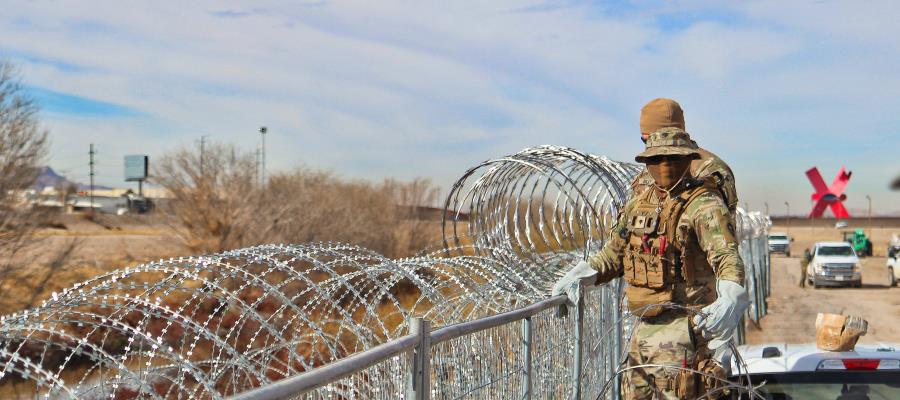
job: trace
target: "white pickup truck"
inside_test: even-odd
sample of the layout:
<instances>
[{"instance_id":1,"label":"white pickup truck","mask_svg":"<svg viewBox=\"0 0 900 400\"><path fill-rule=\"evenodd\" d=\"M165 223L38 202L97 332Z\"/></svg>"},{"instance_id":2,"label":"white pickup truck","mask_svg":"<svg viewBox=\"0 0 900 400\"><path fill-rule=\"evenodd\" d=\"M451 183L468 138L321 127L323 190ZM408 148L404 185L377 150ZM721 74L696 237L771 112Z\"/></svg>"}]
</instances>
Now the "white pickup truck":
<instances>
[{"instance_id":1,"label":"white pickup truck","mask_svg":"<svg viewBox=\"0 0 900 400\"><path fill-rule=\"evenodd\" d=\"M773 344L767 345L738 346L738 351L744 362L739 364L734 357L731 364L731 381L746 385L748 378L754 386L759 385L754 396L744 393L732 393L730 399L762 399L771 400L830 399L841 400L900 399L900 348L896 345L857 345L854 351L832 352L817 349L815 345Z\"/></svg>"},{"instance_id":2,"label":"white pickup truck","mask_svg":"<svg viewBox=\"0 0 900 400\"><path fill-rule=\"evenodd\" d=\"M786 257L790 257L791 251L790 245L793 240L785 233L781 232L771 232L768 237L768 248L770 253L778 252L785 254Z\"/></svg>"},{"instance_id":3,"label":"white pickup truck","mask_svg":"<svg viewBox=\"0 0 900 400\"><path fill-rule=\"evenodd\" d=\"M812 249L813 257L807 267L807 277L810 283L816 288L823 286L849 286L862 287L861 269L859 260L852 246L845 242L817 242Z\"/></svg>"}]
</instances>

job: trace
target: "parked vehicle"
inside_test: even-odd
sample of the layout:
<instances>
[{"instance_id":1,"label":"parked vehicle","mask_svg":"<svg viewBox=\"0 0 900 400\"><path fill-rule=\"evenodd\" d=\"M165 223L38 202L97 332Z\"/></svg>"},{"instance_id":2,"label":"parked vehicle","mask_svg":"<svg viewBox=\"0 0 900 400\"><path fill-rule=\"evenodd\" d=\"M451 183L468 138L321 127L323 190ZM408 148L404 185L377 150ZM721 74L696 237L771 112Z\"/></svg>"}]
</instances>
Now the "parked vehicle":
<instances>
[{"instance_id":1,"label":"parked vehicle","mask_svg":"<svg viewBox=\"0 0 900 400\"><path fill-rule=\"evenodd\" d=\"M888 258L886 264L889 284L892 288L897 286L897 272L894 272L900 270L900 252L893 252Z\"/></svg>"},{"instance_id":2,"label":"parked vehicle","mask_svg":"<svg viewBox=\"0 0 900 400\"><path fill-rule=\"evenodd\" d=\"M894 233L891 240L888 245L887 251L886 253L888 258L894 257L900 250L900 235Z\"/></svg>"},{"instance_id":3,"label":"parked vehicle","mask_svg":"<svg viewBox=\"0 0 900 400\"><path fill-rule=\"evenodd\" d=\"M769 253L782 253L789 258L791 253L790 244L794 240L785 233L781 232L774 232L769 235L768 240Z\"/></svg>"},{"instance_id":4,"label":"parked vehicle","mask_svg":"<svg viewBox=\"0 0 900 400\"><path fill-rule=\"evenodd\" d=\"M818 288L822 286L851 286L862 287L861 269L858 258L854 249L848 242L817 242L812 249L813 258L807 266L807 278L814 288Z\"/></svg>"},{"instance_id":5,"label":"parked vehicle","mask_svg":"<svg viewBox=\"0 0 900 400\"><path fill-rule=\"evenodd\" d=\"M860 256L872 256L872 244L865 234L864 229L857 229L853 231L846 231L842 232L843 238L844 241L851 244L856 252Z\"/></svg>"},{"instance_id":6,"label":"parked vehicle","mask_svg":"<svg viewBox=\"0 0 900 400\"><path fill-rule=\"evenodd\" d=\"M836 352L820 350L814 344L800 345L775 344L769 345L738 346L738 351L746 365L740 365L732 359L731 380L745 385L748 374L752 384L758 385L756 399L861 399L900 399L900 351L898 345L857 345L854 351ZM739 394L731 394L731 399L751 399L750 395L745 393Z\"/></svg>"}]
</instances>

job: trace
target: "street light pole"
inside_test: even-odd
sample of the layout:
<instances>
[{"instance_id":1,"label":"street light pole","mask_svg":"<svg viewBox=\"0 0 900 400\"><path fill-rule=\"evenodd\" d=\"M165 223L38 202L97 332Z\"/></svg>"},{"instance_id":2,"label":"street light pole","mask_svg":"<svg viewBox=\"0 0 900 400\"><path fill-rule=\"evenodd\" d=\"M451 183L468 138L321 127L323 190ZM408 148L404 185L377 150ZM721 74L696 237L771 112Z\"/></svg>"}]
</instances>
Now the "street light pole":
<instances>
[{"instance_id":1,"label":"street light pole","mask_svg":"<svg viewBox=\"0 0 900 400\"><path fill-rule=\"evenodd\" d=\"M266 153L265 138L267 131L267 127L263 126L259 128L259 130L262 139L261 154L261 181L264 186L266 182Z\"/></svg>"},{"instance_id":2,"label":"street light pole","mask_svg":"<svg viewBox=\"0 0 900 400\"><path fill-rule=\"evenodd\" d=\"M871 220L872 216L872 201L870 195L865 196L868 202L868 226L869 230L868 237L871 242L872 239L872 224Z\"/></svg>"}]
</instances>

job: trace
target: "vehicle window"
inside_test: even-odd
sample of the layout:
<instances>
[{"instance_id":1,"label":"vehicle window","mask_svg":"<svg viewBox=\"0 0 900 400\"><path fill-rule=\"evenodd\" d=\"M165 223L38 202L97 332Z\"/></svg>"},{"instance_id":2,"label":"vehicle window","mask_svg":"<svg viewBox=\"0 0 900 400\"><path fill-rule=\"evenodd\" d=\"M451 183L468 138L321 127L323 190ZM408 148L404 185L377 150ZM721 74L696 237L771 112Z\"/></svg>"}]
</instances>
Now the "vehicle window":
<instances>
[{"instance_id":1,"label":"vehicle window","mask_svg":"<svg viewBox=\"0 0 900 400\"><path fill-rule=\"evenodd\" d=\"M819 247L816 254L824 256L850 256L854 255L852 248L848 246L822 246L824 247Z\"/></svg>"},{"instance_id":2,"label":"vehicle window","mask_svg":"<svg viewBox=\"0 0 900 400\"><path fill-rule=\"evenodd\" d=\"M768 237L771 240L786 240L788 239L787 236L781 235L773 235Z\"/></svg>"},{"instance_id":3,"label":"vehicle window","mask_svg":"<svg viewBox=\"0 0 900 400\"><path fill-rule=\"evenodd\" d=\"M851 399L855 400L900 399L900 372L855 372L834 372L798 373L775 375L753 376L751 381L755 384L763 383L759 390L757 399L776 400L832 400L840 400ZM741 394L740 399L751 399L749 395Z\"/></svg>"}]
</instances>

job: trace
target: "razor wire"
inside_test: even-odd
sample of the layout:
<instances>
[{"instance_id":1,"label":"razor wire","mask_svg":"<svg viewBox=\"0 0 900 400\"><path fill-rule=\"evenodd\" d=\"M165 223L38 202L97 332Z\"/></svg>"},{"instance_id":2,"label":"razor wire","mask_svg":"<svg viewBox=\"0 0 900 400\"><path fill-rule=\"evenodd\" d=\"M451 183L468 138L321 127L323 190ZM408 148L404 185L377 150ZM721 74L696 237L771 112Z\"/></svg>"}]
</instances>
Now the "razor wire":
<instances>
[{"instance_id":1,"label":"razor wire","mask_svg":"<svg viewBox=\"0 0 900 400\"><path fill-rule=\"evenodd\" d=\"M462 244L473 244L475 249L504 249L503 255L516 255L518 259L533 263L539 268L586 258L589 253L598 249L602 243L602 236L630 195L630 181L643 169L639 165L612 161L606 158L585 154L571 148L551 146L541 146L527 149L512 155L484 162L470 169L453 184L444 206L453 216L441 220L445 246L458 246Z\"/></svg>"},{"instance_id":2,"label":"razor wire","mask_svg":"<svg viewBox=\"0 0 900 400\"><path fill-rule=\"evenodd\" d=\"M0 318L0 397L45 398L220 398L305 372L407 335L410 317L425 318L437 327L469 321L532 304L547 297L549 288L571 263L602 247L604 233L630 194L629 182L641 169L640 165L617 162L562 147L540 146L472 167L454 184L445 206L454 216L443 221L444 248L418 257L393 260L354 245L331 243L259 246L210 255L160 260L99 275L53 295L40 306ZM511 327L438 345L435 350L434 384L445 398L476 398L479 393L509 393L521 389L513 385L500 392L498 384L521 372L524 362L510 351L522 334ZM617 282L592 291L586 305L584 380L594 393L617 373L621 348L627 342L621 325L610 333L620 320L621 283ZM534 317L536 393L569 393L573 377L558 364L572 361L574 338L558 332L572 322L547 313ZM309 398L397 398L407 360L396 357L316 390ZM757 216L743 214L738 233L743 257L757 258L752 268L765 268L757 251L745 250L765 227ZM505 361L486 358L473 371L474 354L497 354L514 357ZM482 376L479 388L462 388L460 378ZM754 273L757 284L765 277Z\"/></svg>"}]
</instances>

